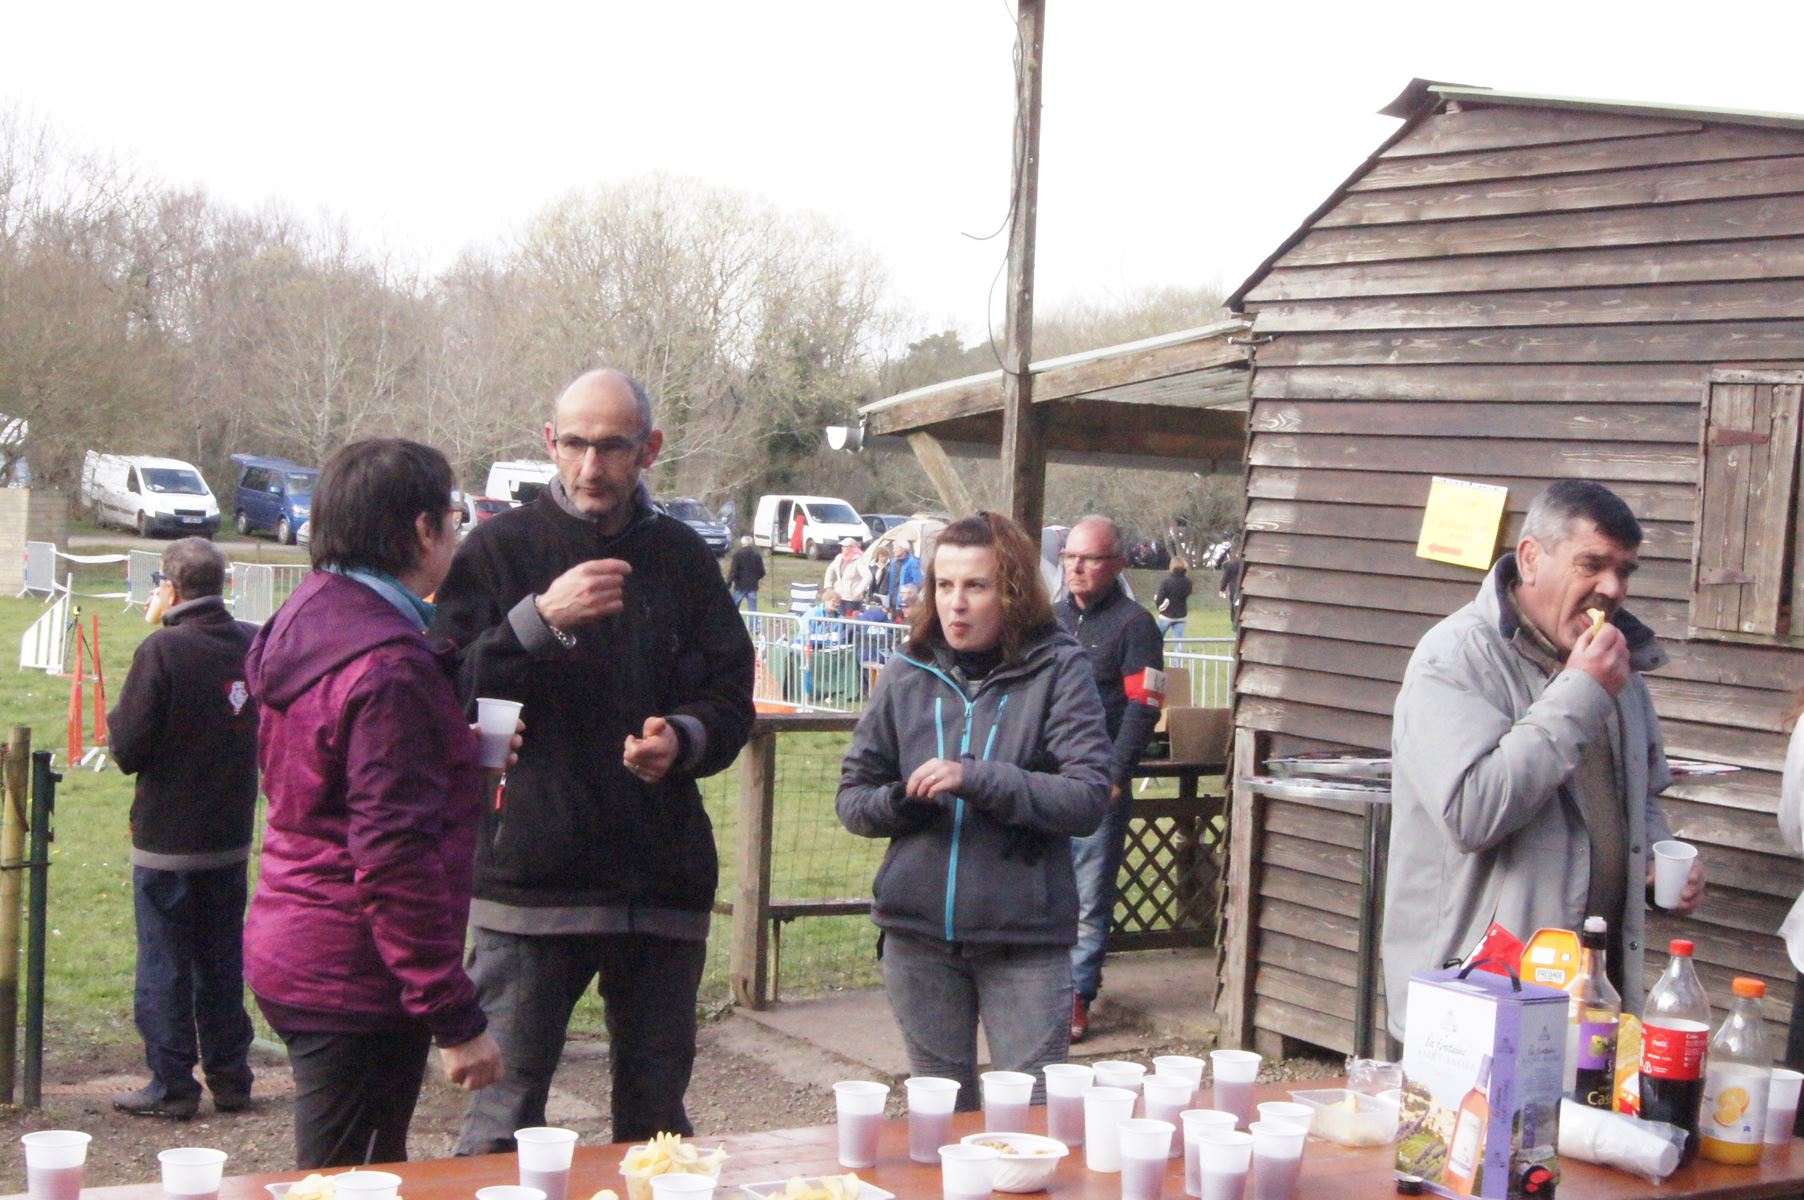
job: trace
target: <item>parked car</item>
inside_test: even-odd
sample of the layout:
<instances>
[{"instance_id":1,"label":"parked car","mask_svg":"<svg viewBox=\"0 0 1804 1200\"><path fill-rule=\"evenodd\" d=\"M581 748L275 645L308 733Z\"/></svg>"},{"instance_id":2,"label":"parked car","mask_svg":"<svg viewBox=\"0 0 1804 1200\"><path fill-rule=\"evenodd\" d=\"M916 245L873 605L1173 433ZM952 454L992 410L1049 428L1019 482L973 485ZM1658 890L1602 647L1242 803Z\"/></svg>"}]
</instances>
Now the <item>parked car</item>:
<instances>
[{"instance_id":1,"label":"parked car","mask_svg":"<svg viewBox=\"0 0 1804 1200\"><path fill-rule=\"evenodd\" d=\"M539 460L513 460L493 463L489 472L484 493L491 498L505 501L514 506L531 502L555 477L555 467L551 462Z\"/></svg>"},{"instance_id":2,"label":"parked car","mask_svg":"<svg viewBox=\"0 0 1804 1200\"><path fill-rule=\"evenodd\" d=\"M236 454L230 457L236 472L233 520L236 530L244 535L260 532L272 532L280 543L294 545L299 527L310 515L311 497L319 472L281 458Z\"/></svg>"},{"instance_id":3,"label":"parked car","mask_svg":"<svg viewBox=\"0 0 1804 1200\"><path fill-rule=\"evenodd\" d=\"M654 502L654 506L663 512L683 522L698 533L716 557L724 556L733 545L729 528L702 504L692 498L678 497Z\"/></svg>"},{"instance_id":4,"label":"parked car","mask_svg":"<svg viewBox=\"0 0 1804 1200\"><path fill-rule=\"evenodd\" d=\"M132 529L142 536L158 533L214 535L221 522L219 504L199 471L192 464L176 459L142 456L126 456L90 451L84 456L80 492L82 501L91 507L97 524Z\"/></svg>"},{"instance_id":5,"label":"parked car","mask_svg":"<svg viewBox=\"0 0 1804 1200\"><path fill-rule=\"evenodd\" d=\"M467 513L466 528L484 522L513 506L508 501L491 497L470 495L466 494L465 503Z\"/></svg>"},{"instance_id":6,"label":"parked car","mask_svg":"<svg viewBox=\"0 0 1804 1200\"><path fill-rule=\"evenodd\" d=\"M821 496L769 494L760 497L753 522L752 533L756 544L770 548L774 552L791 553L796 545L795 525L799 515L802 522L800 552L810 558L831 558L842 538L853 537L863 546L874 536L852 507L841 499Z\"/></svg>"},{"instance_id":7,"label":"parked car","mask_svg":"<svg viewBox=\"0 0 1804 1200\"><path fill-rule=\"evenodd\" d=\"M880 537L888 530L910 519L907 515L884 513L864 513L859 515L869 529L873 537Z\"/></svg>"}]
</instances>

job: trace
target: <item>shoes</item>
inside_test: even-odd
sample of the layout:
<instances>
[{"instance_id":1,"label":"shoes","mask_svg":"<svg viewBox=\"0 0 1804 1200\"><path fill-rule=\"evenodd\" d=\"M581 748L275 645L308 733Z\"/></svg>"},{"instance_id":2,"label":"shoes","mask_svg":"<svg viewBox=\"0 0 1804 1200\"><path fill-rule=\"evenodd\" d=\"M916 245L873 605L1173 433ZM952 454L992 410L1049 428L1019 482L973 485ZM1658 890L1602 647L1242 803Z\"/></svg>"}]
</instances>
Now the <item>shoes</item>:
<instances>
[{"instance_id":1,"label":"shoes","mask_svg":"<svg viewBox=\"0 0 1804 1200\"><path fill-rule=\"evenodd\" d=\"M247 1092L217 1092L212 1093L215 1111L226 1113L234 1113L249 1110L253 1104L251 1095Z\"/></svg>"},{"instance_id":2,"label":"shoes","mask_svg":"<svg viewBox=\"0 0 1804 1200\"><path fill-rule=\"evenodd\" d=\"M1073 1012L1069 1029L1069 1040L1072 1045L1085 1041L1089 1031L1089 1003L1081 996L1075 996Z\"/></svg>"},{"instance_id":3,"label":"shoes","mask_svg":"<svg viewBox=\"0 0 1804 1200\"><path fill-rule=\"evenodd\" d=\"M150 1085L136 1091L116 1093L111 1098L114 1109L138 1116L158 1117L184 1121L192 1118L197 1114L199 1106L199 1096L172 1098L156 1093Z\"/></svg>"}]
</instances>

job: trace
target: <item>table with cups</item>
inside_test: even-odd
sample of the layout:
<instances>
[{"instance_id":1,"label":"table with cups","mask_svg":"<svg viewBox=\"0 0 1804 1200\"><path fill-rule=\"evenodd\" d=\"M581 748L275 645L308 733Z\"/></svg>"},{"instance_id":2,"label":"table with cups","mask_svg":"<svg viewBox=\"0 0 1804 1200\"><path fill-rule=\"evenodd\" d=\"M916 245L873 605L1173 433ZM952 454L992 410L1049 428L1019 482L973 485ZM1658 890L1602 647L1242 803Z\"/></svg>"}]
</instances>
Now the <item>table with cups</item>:
<instances>
[{"instance_id":1,"label":"table with cups","mask_svg":"<svg viewBox=\"0 0 1804 1200\"><path fill-rule=\"evenodd\" d=\"M838 1120L832 1126L688 1139L703 1155L693 1172L627 1176L622 1165L632 1146L581 1144L574 1130L532 1129L516 1133L517 1153L391 1164L331 1174L339 1200L584 1200L605 1188L632 1200L780 1200L787 1180L859 1174L859 1200L986 1200L993 1192L1034 1193L1085 1200L1321 1200L1395 1195L1391 1145L1350 1146L1323 1139L1315 1123L1333 1081L1312 1081L1295 1102L1287 1084L1257 1084L1258 1054L1218 1049L1210 1061L1165 1055L1148 1066L1124 1061L1052 1065L1043 1072L1045 1107L1030 1103L1040 1079L1017 1072L987 1072L980 1081L980 1111L957 1112L959 1083L948 1079L914 1078L903 1085L907 1116L885 1120L889 1085L851 1079L834 1086ZM306 1172L226 1176L227 1154L215 1148L179 1147L161 1153L162 1184L82 1189L87 1133L41 1130L23 1138L31 1200L275 1200ZM1729 1199L1804 1194L1804 1151L1790 1139L1770 1146L1758 1166L1734 1168L1700 1161L1681 1168L1658 1189L1661 1197ZM1634 1175L1567 1160L1560 1195L1607 1200L1650 1195L1650 1186Z\"/></svg>"}]
</instances>

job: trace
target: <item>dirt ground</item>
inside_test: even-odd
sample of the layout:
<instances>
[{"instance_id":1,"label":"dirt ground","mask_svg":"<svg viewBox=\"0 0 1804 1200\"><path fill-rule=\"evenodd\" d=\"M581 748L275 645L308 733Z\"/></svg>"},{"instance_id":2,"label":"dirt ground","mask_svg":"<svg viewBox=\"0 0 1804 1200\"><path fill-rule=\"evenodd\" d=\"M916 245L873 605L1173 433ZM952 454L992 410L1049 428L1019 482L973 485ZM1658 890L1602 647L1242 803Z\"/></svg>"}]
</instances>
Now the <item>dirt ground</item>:
<instances>
[{"instance_id":1,"label":"dirt ground","mask_svg":"<svg viewBox=\"0 0 1804 1200\"><path fill-rule=\"evenodd\" d=\"M157 1177L156 1152L177 1145L207 1145L228 1151L228 1175L291 1171L293 1165L291 1082L282 1059L259 1048L252 1061L257 1074L252 1110L220 1115L203 1099L201 1113L188 1123L128 1116L111 1109L109 1094L142 1085L144 1077L134 1051L122 1049L53 1053L45 1065L43 1109L0 1109L0 1138L9 1141L32 1129L77 1128L93 1134L85 1183L89 1187L151 1182ZM699 1136L825 1124L835 1119L830 1083L870 1072L740 1018L728 1016L703 1028L687 1107ZM552 1092L548 1121L580 1132L583 1144L607 1140L609 1079L605 1042L571 1042ZM437 1074L435 1055L410 1134L410 1157L422 1159L449 1156L465 1109L465 1096ZM1336 1060L1291 1059L1268 1064L1262 1079L1300 1079L1339 1073ZM1205 1053L1208 1047L1151 1037L1139 1061L1164 1053ZM7 1152L0 1191L13 1192L24 1189L22 1155ZM892 1115L901 1115L899 1087L891 1099Z\"/></svg>"}]
</instances>

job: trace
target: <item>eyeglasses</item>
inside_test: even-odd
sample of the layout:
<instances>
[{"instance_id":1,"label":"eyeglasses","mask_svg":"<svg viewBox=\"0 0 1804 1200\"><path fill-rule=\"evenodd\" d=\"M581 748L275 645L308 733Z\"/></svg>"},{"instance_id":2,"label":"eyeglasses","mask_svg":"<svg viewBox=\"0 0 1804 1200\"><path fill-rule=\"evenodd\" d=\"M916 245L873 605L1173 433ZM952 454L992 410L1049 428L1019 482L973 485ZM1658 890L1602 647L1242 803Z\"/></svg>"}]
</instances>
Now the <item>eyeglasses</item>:
<instances>
[{"instance_id":1,"label":"eyeglasses","mask_svg":"<svg viewBox=\"0 0 1804 1200\"><path fill-rule=\"evenodd\" d=\"M553 444L557 456L561 461L576 462L583 460L592 450L600 459L618 461L638 452L645 444L645 438L611 437L593 441L569 434L558 435Z\"/></svg>"},{"instance_id":2,"label":"eyeglasses","mask_svg":"<svg viewBox=\"0 0 1804 1200\"><path fill-rule=\"evenodd\" d=\"M1108 556L1086 555L1063 553L1060 557L1064 565L1068 568L1082 566L1088 569L1094 569L1115 561L1120 556L1112 555Z\"/></svg>"}]
</instances>

